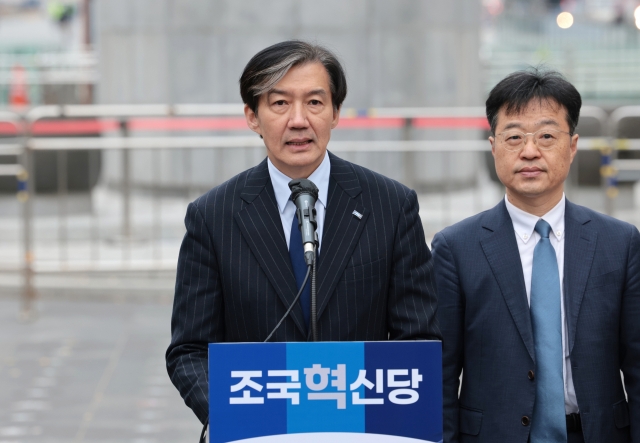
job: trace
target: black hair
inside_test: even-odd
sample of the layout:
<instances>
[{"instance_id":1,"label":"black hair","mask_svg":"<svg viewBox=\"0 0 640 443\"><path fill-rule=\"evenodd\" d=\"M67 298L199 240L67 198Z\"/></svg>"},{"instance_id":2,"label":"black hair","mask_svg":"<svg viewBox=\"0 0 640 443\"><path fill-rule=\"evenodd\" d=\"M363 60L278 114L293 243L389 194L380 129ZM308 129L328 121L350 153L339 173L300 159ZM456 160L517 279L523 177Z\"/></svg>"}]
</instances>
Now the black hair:
<instances>
[{"instance_id":1,"label":"black hair","mask_svg":"<svg viewBox=\"0 0 640 443\"><path fill-rule=\"evenodd\" d=\"M347 86L345 73L337 57L330 51L324 47L297 40L290 40L275 44L259 52L253 56L244 69L240 79L240 92L243 102L249 106L253 111L257 112L259 97L273 88L277 82L281 80L291 67L308 63L321 63L325 68L329 76L332 102L334 109L339 110L347 94Z\"/></svg>"},{"instance_id":2,"label":"black hair","mask_svg":"<svg viewBox=\"0 0 640 443\"><path fill-rule=\"evenodd\" d=\"M568 81L559 72L541 67L532 67L526 70L514 72L499 82L491 91L486 101L486 114L493 134L495 134L498 113L502 108L506 114L517 114L523 111L532 100L537 99L543 102L554 102L565 108L567 121L570 128L569 132L573 134L578 123L582 102L580 94L574 86Z\"/></svg>"}]
</instances>

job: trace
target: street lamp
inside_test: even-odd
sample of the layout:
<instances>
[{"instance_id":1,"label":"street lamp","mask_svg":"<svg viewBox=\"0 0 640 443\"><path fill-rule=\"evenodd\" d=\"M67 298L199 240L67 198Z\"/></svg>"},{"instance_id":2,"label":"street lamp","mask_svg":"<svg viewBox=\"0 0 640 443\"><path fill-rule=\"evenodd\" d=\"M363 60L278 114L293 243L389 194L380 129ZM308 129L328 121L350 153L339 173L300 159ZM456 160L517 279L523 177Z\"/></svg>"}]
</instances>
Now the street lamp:
<instances>
[{"instance_id":1,"label":"street lamp","mask_svg":"<svg viewBox=\"0 0 640 443\"><path fill-rule=\"evenodd\" d=\"M573 25L574 19L572 14L568 12L561 12L557 17L556 21L558 26L563 29L567 29L571 27ZM635 21L638 22L638 20Z\"/></svg>"}]
</instances>

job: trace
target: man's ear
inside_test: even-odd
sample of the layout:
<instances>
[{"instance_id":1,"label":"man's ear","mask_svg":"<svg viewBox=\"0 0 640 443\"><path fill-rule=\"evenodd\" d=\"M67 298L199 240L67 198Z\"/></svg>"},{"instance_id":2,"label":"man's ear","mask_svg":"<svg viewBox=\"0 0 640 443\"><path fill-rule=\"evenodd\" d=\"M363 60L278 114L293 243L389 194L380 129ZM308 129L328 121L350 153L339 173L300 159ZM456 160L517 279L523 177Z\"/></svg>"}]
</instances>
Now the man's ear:
<instances>
[{"instance_id":1,"label":"man's ear","mask_svg":"<svg viewBox=\"0 0 640 443\"><path fill-rule=\"evenodd\" d=\"M246 103L244 109L245 118L248 126L251 130L262 136L258 119L257 113L252 110Z\"/></svg>"},{"instance_id":2,"label":"man's ear","mask_svg":"<svg viewBox=\"0 0 640 443\"><path fill-rule=\"evenodd\" d=\"M333 118L331 126L331 129L333 129L337 126L339 122L340 114L341 107L337 108L333 108Z\"/></svg>"},{"instance_id":3,"label":"man's ear","mask_svg":"<svg viewBox=\"0 0 640 443\"><path fill-rule=\"evenodd\" d=\"M495 143L495 137L491 136L487 139L490 141L491 147L491 151L493 156L495 157L495 148L496 150Z\"/></svg>"},{"instance_id":4,"label":"man's ear","mask_svg":"<svg viewBox=\"0 0 640 443\"><path fill-rule=\"evenodd\" d=\"M574 133L571 137L570 151L571 153L571 163L575 157L576 153L577 155L578 143L579 135Z\"/></svg>"}]
</instances>

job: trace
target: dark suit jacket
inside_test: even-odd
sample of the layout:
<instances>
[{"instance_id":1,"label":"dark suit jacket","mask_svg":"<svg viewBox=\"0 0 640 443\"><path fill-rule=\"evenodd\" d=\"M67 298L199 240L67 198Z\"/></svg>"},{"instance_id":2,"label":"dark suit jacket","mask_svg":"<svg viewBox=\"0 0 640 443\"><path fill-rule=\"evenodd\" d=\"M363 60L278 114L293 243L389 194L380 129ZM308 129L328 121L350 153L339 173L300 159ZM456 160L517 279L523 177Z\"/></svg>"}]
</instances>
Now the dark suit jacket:
<instances>
[{"instance_id":1,"label":"dark suit jacket","mask_svg":"<svg viewBox=\"0 0 640 443\"><path fill-rule=\"evenodd\" d=\"M448 228L434 237L433 249L439 305L437 315L443 336L444 418L444 442L528 442L530 427L522 424L522 417L527 416L534 422L535 380L528 379L528 371L536 369L532 328L521 263L513 225L503 200L495 207ZM640 234L635 227L567 201L565 213L564 275L563 286L574 385L586 443L640 442ZM620 373L622 369L628 397L627 404ZM462 387L458 399L459 377L462 370Z\"/></svg>"},{"instance_id":2,"label":"dark suit jacket","mask_svg":"<svg viewBox=\"0 0 640 443\"><path fill-rule=\"evenodd\" d=\"M208 414L207 343L212 342L262 342L284 314L298 293L266 160L210 191L189 205L185 221L187 230L179 255L172 324L172 339L166 355L169 375L187 404L203 422ZM318 334L321 341L441 339L435 319L436 299L431 256L425 241L415 192L392 180L330 154L331 171L321 250L317 266ZM276 341L306 341L309 335L298 303L271 340ZM363 218L352 214L355 209Z\"/></svg>"}]
</instances>

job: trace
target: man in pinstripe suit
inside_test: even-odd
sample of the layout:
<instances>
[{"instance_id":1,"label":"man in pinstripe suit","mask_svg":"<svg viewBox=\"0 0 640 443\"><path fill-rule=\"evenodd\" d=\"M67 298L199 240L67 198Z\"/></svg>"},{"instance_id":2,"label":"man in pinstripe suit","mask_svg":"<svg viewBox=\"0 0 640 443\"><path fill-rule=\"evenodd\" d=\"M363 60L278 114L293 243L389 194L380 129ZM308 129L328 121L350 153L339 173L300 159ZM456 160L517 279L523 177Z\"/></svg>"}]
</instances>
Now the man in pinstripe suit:
<instances>
[{"instance_id":1,"label":"man in pinstripe suit","mask_svg":"<svg viewBox=\"0 0 640 443\"><path fill-rule=\"evenodd\" d=\"M426 245L415 192L392 180L336 157L327 151L331 130L338 124L340 107L346 95L346 79L337 58L324 48L298 41L288 41L269 47L255 55L245 68L240 83L248 126L265 140L268 156L263 162L213 189L189 205L185 221L187 231L180 251L172 323L172 339L166 355L168 372L185 401L204 424L208 416L207 343L212 342L263 342L291 304L298 291L289 253L289 241L295 209L286 183L293 178L308 178L319 187L319 196L316 205L320 243L317 276L318 336L321 341L440 339L440 332L435 319L436 301L430 252ZM305 341L309 339L308 315L298 303L274 335L273 341Z\"/></svg>"}]
</instances>

